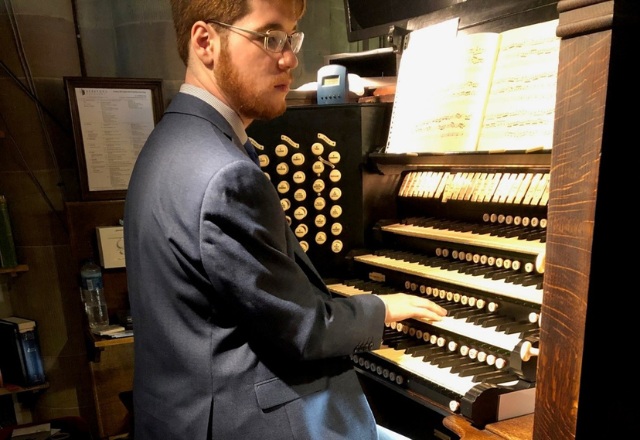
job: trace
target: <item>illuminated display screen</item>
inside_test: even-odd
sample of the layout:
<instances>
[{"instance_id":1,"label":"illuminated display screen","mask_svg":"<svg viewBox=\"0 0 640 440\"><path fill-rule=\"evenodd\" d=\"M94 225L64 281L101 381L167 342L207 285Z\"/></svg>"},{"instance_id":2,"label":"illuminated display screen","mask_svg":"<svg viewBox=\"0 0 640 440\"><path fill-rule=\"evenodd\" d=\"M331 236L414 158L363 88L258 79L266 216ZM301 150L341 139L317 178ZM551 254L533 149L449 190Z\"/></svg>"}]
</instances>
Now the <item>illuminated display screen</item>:
<instances>
[{"instance_id":1,"label":"illuminated display screen","mask_svg":"<svg viewBox=\"0 0 640 440\"><path fill-rule=\"evenodd\" d=\"M332 76L324 77L322 81L322 85L325 86L335 86L340 85L340 77L336 75Z\"/></svg>"}]
</instances>

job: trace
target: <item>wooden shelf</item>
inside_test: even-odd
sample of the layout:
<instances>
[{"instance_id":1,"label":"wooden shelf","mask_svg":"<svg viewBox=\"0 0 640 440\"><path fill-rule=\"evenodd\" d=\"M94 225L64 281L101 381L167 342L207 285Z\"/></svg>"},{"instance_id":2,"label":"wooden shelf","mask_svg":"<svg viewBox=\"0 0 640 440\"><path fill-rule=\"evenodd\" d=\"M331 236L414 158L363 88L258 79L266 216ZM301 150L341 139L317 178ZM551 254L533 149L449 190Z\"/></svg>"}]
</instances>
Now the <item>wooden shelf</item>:
<instances>
[{"instance_id":1,"label":"wooden shelf","mask_svg":"<svg viewBox=\"0 0 640 440\"><path fill-rule=\"evenodd\" d=\"M87 330L87 338L89 358L91 362L100 362L102 351L111 347L133 344L134 340L134 336L118 338L111 338L95 335Z\"/></svg>"},{"instance_id":2,"label":"wooden shelf","mask_svg":"<svg viewBox=\"0 0 640 440\"><path fill-rule=\"evenodd\" d=\"M28 271L29 269L27 265L18 265L14 267L4 268L0 268L0 274L7 274L13 277L16 277L19 273Z\"/></svg>"},{"instance_id":3,"label":"wooden shelf","mask_svg":"<svg viewBox=\"0 0 640 440\"><path fill-rule=\"evenodd\" d=\"M135 337L131 336L130 337L114 338L110 338L104 337L94 336L94 344L96 348L101 348L118 345L129 344L133 343Z\"/></svg>"},{"instance_id":4,"label":"wooden shelf","mask_svg":"<svg viewBox=\"0 0 640 440\"><path fill-rule=\"evenodd\" d=\"M0 396L7 395L11 395L29 392L33 392L38 391L49 388L49 383L45 381L45 383L38 385L30 387L22 387L17 385L9 384L5 384L5 386L0 388Z\"/></svg>"}]
</instances>

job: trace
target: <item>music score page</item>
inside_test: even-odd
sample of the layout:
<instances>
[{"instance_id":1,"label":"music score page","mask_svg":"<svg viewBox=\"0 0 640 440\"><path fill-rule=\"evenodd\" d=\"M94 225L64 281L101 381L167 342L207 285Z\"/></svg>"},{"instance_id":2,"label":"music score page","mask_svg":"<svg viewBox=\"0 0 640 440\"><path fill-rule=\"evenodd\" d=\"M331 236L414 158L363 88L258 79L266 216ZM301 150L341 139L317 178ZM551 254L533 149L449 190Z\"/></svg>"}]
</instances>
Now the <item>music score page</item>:
<instances>
[{"instance_id":1,"label":"music score page","mask_svg":"<svg viewBox=\"0 0 640 440\"><path fill-rule=\"evenodd\" d=\"M555 36L556 20L498 33L479 33L449 37L433 32L411 40L401 59L386 152L391 153L448 152L523 150L552 147L555 90L559 51L559 39Z\"/></svg>"}]
</instances>

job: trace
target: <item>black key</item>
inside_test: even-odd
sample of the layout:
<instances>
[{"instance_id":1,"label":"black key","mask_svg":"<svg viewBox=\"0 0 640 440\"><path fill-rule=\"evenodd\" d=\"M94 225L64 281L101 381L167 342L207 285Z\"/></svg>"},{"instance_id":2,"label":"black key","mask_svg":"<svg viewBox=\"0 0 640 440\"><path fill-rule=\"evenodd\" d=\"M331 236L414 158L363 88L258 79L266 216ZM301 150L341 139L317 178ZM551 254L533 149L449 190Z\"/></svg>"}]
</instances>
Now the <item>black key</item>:
<instances>
[{"instance_id":1,"label":"black key","mask_svg":"<svg viewBox=\"0 0 640 440\"><path fill-rule=\"evenodd\" d=\"M462 377L474 376L478 374L484 373L486 372L495 371L495 367L483 363L479 363L478 365L466 368L460 371L458 375Z\"/></svg>"}]
</instances>

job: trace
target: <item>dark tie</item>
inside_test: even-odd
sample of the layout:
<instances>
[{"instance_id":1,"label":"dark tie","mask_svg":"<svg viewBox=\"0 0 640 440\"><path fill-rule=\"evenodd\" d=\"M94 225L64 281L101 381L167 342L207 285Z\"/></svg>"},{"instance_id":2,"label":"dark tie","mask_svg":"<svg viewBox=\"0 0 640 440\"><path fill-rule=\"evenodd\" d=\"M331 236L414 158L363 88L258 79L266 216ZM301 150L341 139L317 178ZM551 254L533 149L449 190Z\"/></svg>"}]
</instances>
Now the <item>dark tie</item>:
<instances>
[{"instance_id":1,"label":"dark tie","mask_svg":"<svg viewBox=\"0 0 640 440\"><path fill-rule=\"evenodd\" d=\"M255 148L252 144L250 138L248 138L244 145L244 147L247 152L249 156L253 161L255 163L259 166L260 166L260 164L258 156L255 150Z\"/></svg>"}]
</instances>

